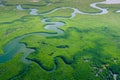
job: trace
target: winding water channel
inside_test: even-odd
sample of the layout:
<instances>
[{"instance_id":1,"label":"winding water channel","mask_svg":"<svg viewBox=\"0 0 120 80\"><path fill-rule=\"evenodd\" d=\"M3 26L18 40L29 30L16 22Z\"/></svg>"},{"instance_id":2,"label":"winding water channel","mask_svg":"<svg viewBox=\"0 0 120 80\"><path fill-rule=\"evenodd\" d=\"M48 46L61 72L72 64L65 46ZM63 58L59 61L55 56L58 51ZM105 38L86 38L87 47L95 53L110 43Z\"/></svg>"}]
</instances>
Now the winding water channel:
<instances>
[{"instance_id":1,"label":"winding water channel","mask_svg":"<svg viewBox=\"0 0 120 80\"><path fill-rule=\"evenodd\" d=\"M64 31L59 28L65 25L65 23L63 22L50 22L48 18L43 18L41 22L44 22L42 23L46 24L45 29L47 30L51 30L55 32L56 33L50 33L40 32L36 32L23 35L13 39L6 44L3 50L4 53L1 55L0 56L0 63L3 63L13 58L14 55L20 52L23 52L24 53L21 59L21 60L27 64L28 64L32 61L25 58L29 55L29 54L34 52L36 50L34 49L27 48L25 44L24 43L20 43L20 39L21 40L26 37L29 36L34 35L47 36L45 37L56 36L63 35L64 33ZM38 14L38 10L36 9L23 9L21 5L17 5L16 8L16 9L21 10L30 10L29 14L32 15L41 15L52 14L52 13L61 9L73 9L73 13L72 11L71 16L70 18L74 18L76 15L77 14L95 15L99 15L106 14L108 13L108 9L106 8L101 8L95 5L100 4L105 4L105 2L97 2L95 3L90 4L91 7L97 9L101 10L101 12L97 13L89 13L83 12L76 8L69 7L65 7L57 8L49 12L42 14ZM51 71L55 70L56 66L56 63L55 66L53 70L51 70ZM1 4L0 6L5 6ZM49 3L48 7L50 5ZM116 11L119 12L120 12L120 11ZM67 17L66 19L68 19Z\"/></svg>"}]
</instances>

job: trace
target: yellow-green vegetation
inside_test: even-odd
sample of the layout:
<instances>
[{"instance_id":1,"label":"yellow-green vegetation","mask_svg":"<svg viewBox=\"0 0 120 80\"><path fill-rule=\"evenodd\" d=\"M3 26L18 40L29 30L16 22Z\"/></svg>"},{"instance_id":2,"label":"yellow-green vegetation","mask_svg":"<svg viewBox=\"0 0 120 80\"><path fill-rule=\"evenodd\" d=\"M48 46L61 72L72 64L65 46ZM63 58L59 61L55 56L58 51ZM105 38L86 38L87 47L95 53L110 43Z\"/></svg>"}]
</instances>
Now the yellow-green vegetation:
<instances>
[{"instance_id":1,"label":"yellow-green vegetation","mask_svg":"<svg viewBox=\"0 0 120 80\"><path fill-rule=\"evenodd\" d=\"M44 0L18 0L20 1L16 0L4 0L4 3L8 4L7 5L20 4L28 4L35 5L33 4L38 5L46 5L46 1Z\"/></svg>"},{"instance_id":2,"label":"yellow-green vegetation","mask_svg":"<svg viewBox=\"0 0 120 80\"><path fill-rule=\"evenodd\" d=\"M0 59L0 80L114 80L114 74L118 75L117 76L116 80L120 80L120 26L120 14L115 12L115 11L119 9L120 7L119 5L104 5L106 4L97 5L103 8L108 8L109 13L101 15L78 14L73 18L69 18L73 12L72 8L77 8L85 12L93 12L95 13L100 11L90 7L89 4L96 2L100 2L104 0L71 0L73 1L67 0L36 0L33 2L31 2L35 0L7 0L0 2L6 6L0 7L0 58L7 51L3 48L11 41L20 37L25 36L16 44L24 44L24 46L20 46L18 53L14 55L11 59L6 62L2 63ZM54 26L55 22L63 22L65 25L57 29L65 32L63 35L54 35L58 33L53 30L48 30L43 27L50 25ZM29 62L31 63L23 62L22 57L23 59L25 53L30 52L26 50L34 49L35 51L26 56L25 55L25 60L31 61ZM34 8L38 10L38 15L29 15L30 9L34 9ZM72 7L64 9L59 9L52 13L44 14L53 10L62 7ZM16 7L20 3L25 10L17 10ZM36 33L48 34L52 36L45 36ZM42 22L43 19L47 19L47 21ZM12 45L7 48L12 47L18 49ZM10 55L6 54L7 58ZM26 49L21 49L24 48Z\"/></svg>"},{"instance_id":3,"label":"yellow-green vegetation","mask_svg":"<svg viewBox=\"0 0 120 80\"><path fill-rule=\"evenodd\" d=\"M68 8L66 9L62 9L58 10L51 14L46 14L45 17L71 17L71 12L72 14L73 10Z\"/></svg>"},{"instance_id":4,"label":"yellow-green vegetation","mask_svg":"<svg viewBox=\"0 0 120 80\"><path fill-rule=\"evenodd\" d=\"M104 8L110 8L108 9L114 11L119 10L120 5L118 4L106 4L108 5L102 4L97 5Z\"/></svg>"},{"instance_id":5,"label":"yellow-green vegetation","mask_svg":"<svg viewBox=\"0 0 120 80\"><path fill-rule=\"evenodd\" d=\"M40 23L41 18L37 16L36 17L34 16L26 16L21 18L20 18L10 22L4 22L0 24L1 34L0 32L1 39L0 37L0 42L1 46L0 44L0 50L1 52L0 53L4 53L3 52L2 50L5 44L10 41L10 40L23 35L26 34L34 32L41 32L39 31L44 32L45 32L44 25L41 21Z\"/></svg>"},{"instance_id":6,"label":"yellow-green vegetation","mask_svg":"<svg viewBox=\"0 0 120 80\"><path fill-rule=\"evenodd\" d=\"M0 19L0 23L4 22L8 22L13 21L22 17L26 15L27 15L27 11L22 11L16 10L16 7L14 6L7 6L5 7L0 7L0 17L1 15ZM14 17L13 18L13 16L14 16Z\"/></svg>"},{"instance_id":7,"label":"yellow-green vegetation","mask_svg":"<svg viewBox=\"0 0 120 80\"><path fill-rule=\"evenodd\" d=\"M65 6L70 7L72 7L77 8L81 10L86 12L90 12L99 11L99 10L91 8L90 5L91 3L105 1L103 0L88 0L90 1L86 0L76 0L72 1L68 0L54 0L57 2L55 2L52 0L48 1L53 3L55 4L51 4L50 7L53 6L60 7L64 7L62 6L67 7ZM84 5L85 4L87 5Z\"/></svg>"}]
</instances>

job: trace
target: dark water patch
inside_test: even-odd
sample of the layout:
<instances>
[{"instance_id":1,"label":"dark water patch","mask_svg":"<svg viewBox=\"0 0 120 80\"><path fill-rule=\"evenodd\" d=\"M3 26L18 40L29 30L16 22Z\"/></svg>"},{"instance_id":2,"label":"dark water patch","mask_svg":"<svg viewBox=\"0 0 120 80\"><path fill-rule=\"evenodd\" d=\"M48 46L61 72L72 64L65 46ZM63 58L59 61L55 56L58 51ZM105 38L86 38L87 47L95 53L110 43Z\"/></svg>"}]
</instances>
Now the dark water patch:
<instances>
[{"instance_id":1,"label":"dark water patch","mask_svg":"<svg viewBox=\"0 0 120 80\"><path fill-rule=\"evenodd\" d=\"M118 61L118 58L113 58L113 61L116 62Z\"/></svg>"},{"instance_id":2,"label":"dark water patch","mask_svg":"<svg viewBox=\"0 0 120 80\"><path fill-rule=\"evenodd\" d=\"M48 4L41 4L43 5L37 4L23 4L24 7L24 5L30 7L28 6L37 7L43 7L47 5ZM26 9L31 9L29 8L23 8Z\"/></svg>"},{"instance_id":3,"label":"dark water patch","mask_svg":"<svg viewBox=\"0 0 120 80\"><path fill-rule=\"evenodd\" d=\"M59 61L58 63L58 58L62 59L63 60L65 64L70 65L72 65L74 62L74 60L69 60L63 56L58 56L54 57L54 59L55 69L54 70L58 69Z\"/></svg>"},{"instance_id":4,"label":"dark water patch","mask_svg":"<svg viewBox=\"0 0 120 80\"><path fill-rule=\"evenodd\" d=\"M56 46L56 48L69 48L69 46L67 45L60 45Z\"/></svg>"},{"instance_id":5,"label":"dark water patch","mask_svg":"<svg viewBox=\"0 0 120 80\"><path fill-rule=\"evenodd\" d=\"M62 35L58 36L55 36L47 37L47 39L54 39L52 38L59 39L64 39L68 36Z\"/></svg>"},{"instance_id":6,"label":"dark water patch","mask_svg":"<svg viewBox=\"0 0 120 80\"><path fill-rule=\"evenodd\" d=\"M41 42L37 42L44 45L48 45L48 43L47 43L43 41Z\"/></svg>"},{"instance_id":7,"label":"dark water patch","mask_svg":"<svg viewBox=\"0 0 120 80\"><path fill-rule=\"evenodd\" d=\"M48 43L42 42L40 43L42 44L46 44Z\"/></svg>"},{"instance_id":8,"label":"dark water patch","mask_svg":"<svg viewBox=\"0 0 120 80\"><path fill-rule=\"evenodd\" d=\"M113 74L120 74L120 64L111 64L108 68L112 73Z\"/></svg>"},{"instance_id":9,"label":"dark water patch","mask_svg":"<svg viewBox=\"0 0 120 80\"><path fill-rule=\"evenodd\" d=\"M51 53L47 55L51 56L55 53L53 52L52 51Z\"/></svg>"},{"instance_id":10,"label":"dark water patch","mask_svg":"<svg viewBox=\"0 0 120 80\"><path fill-rule=\"evenodd\" d=\"M53 18L60 18L58 19L62 18L65 19L63 18L68 18L68 19L72 17L70 16L53 16Z\"/></svg>"},{"instance_id":11,"label":"dark water patch","mask_svg":"<svg viewBox=\"0 0 120 80\"><path fill-rule=\"evenodd\" d=\"M36 50L34 51L38 51L39 50L35 47L29 47L27 43L25 42L19 42L19 44L23 44L27 47L25 48Z\"/></svg>"},{"instance_id":12,"label":"dark water patch","mask_svg":"<svg viewBox=\"0 0 120 80\"><path fill-rule=\"evenodd\" d=\"M52 72L58 68L58 60L57 59L59 58L63 60L65 64L70 65L74 62L73 60L69 60L63 56L56 56L54 59L54 67L52 68L48 68L42 65L44 64L39 60L35 59L27 58L26 59L36 63L44 70L48 72ZM54 54L53 52L52 54Z\"/></svg>"},{"instance_id":13,"label":"dark water patch","mask_svg":"<svg viewBox=\"0 0 120 80\"><path fill-rule=\"evenodd\" d=\"M3 5L8 6L16 6L18 4L6 4L6 3Z\"/></svg>"},{"instance_id":14,"label":"dark water patch","mask_svg":"<svg viewBox=\"0 0 120 80\"><path fill-rule=\"evenodd\" d=\"M52 68L48 68L44 66L43 65L43 64L40 60L28 58L26 58L26 59L36 63L44 70L50 72L54 70L54 68L50 69Z\"/></svg>"},{"instance_id":15,"label":"dark water patch","mask_svg":"<svg viewBox=\"0 0 120 80\"><path fill-rule=\"evenodd\" d=\"M75 61L72 59L70 60L63 56L57 56L54 58L61 58L66 64L70 65Z\"/></svg>"},{"instance_id":16,"label":"dark water patch","mask_svg":"<svg viewBox=\"0 0 120 80\"><path fill-rule=\"evenodd\" d=\"M38 4L22 4L24 7L24 5L27 6L39 7L43 7L47 5L48 4L40 4L42 5ZM15 6L20 4L18 3L14 4L10 4L6 2L1 3L4 4L6 6ZM29 8L23 8L26 9L31 9Z\"/></svg>"}]
</instances>

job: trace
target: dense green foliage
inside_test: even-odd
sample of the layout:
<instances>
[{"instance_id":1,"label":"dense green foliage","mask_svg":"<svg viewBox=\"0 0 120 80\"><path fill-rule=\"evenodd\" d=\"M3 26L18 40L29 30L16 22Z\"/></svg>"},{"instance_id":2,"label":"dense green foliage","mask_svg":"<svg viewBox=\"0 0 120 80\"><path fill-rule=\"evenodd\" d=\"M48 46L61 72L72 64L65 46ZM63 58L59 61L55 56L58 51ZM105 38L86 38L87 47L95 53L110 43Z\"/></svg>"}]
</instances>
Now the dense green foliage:
<instances>
[{"instance_id":1,"label":"dense green foliage","mask_svg":"<svg viewBox=\"0 0 120 80\"><path fill-rule=\"evenodd\" d=\"M5 6L4 7L0 7L0 55L4 54L3 47L10 41L15 38L26 34L33 33L43 32L50 33L54 33L54 31L52 31L44 29L44 27L48 24L46 24L40 21L44 18L49 18L50 22L55 22L55 21L59 22L63 22L66 24L63 26L59 28L64 31L63 35L47 37L39 35L31 35L26 37L19 42L26 44L27 48L35 49L35 51L27 56L26 59L32 62L29 64L27 64L21 61L21 57L23 56L23 51L21 51L17 54L10 60L4 63L0 63L0 80L107 80L114 80L113 77L114 74L117 74L117 79L119 80L120 78L120 26L120 14L115 12L120 6L118 5L98 5L98 6L106 8L107 7L109 8L109 12L108 14L98 15L88 15L78 14L73 18L69 18L74 10L70 9L61 9L56 11L51 14L39 15L31 15L29 14L30 10L27 9L30 8L34 8L38 9L39 14L48 12L56 8L65 7L72 7L77 8L85 12L101 12L89 6L91 3L103 1L104 0L71 0L73 1L65 0L37 0L40 2L32 2L32 0L6 0L2 2ZM16 9L16 4L22 4L22 5L26 10L21 11ZM52 3L49 6L48 3ZM58 17L63 17L61 18L56 18Z\"/></svg>"}]
</instances>

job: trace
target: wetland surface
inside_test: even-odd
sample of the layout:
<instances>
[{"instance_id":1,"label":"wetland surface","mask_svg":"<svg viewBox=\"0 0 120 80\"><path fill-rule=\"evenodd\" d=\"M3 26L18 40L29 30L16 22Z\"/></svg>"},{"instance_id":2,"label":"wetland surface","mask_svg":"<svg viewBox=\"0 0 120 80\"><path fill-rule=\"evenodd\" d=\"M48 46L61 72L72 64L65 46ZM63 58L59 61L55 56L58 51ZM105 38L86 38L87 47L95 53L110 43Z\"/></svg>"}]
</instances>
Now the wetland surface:
<instances>
[{"instance_id":1,"label":"wetland surface","mask_svg":"<svg viewBox=\"0 0 120 80\"><path fill-rule=\"evenodd\" d=\"M119 32L119 23L120 19L118 18L119 14L119 10L115 10L119 8L119 5L115 4L114 5L108 4L105 1L89 2L85 4L91 7L85 7L84 6L85 10L90 9L91 11L83 11L77 4L73 5L71 3L67 5L58 0L54 1L40 1L40 3L36 2L30 3L20 2L15 1L12 3L8 0L1 2L0 6L0 10L4 11L0 13L1 17L0 27L2 31L0 35L1 35L0 41L1 47L0 45L1 50L0 61L0 76L1 80L20 80L24 79L26 80L33 79L35 80L39 78L41 80L64 80L62 79L69 80L88 80L86 79L93 80L120 80L119 54L120 50L119 41L120 37ZM15 71L12 71L11 67L15 67ZM1 77L8 73L6 78ZM109 7L109 5L115 7L113 8ZM80 0L80 3L85 2ZM32 71L33 72L37 75L33 75ZM30 74L34 77L29 77ZM5 18L8 17L9 21ZM9 69L7 66L10 64ZM14 13L16 15L10 15ZM63 74L60 77L61 72ZM18 67L16 70L16 65ZM11 73L13 74L8 74Z\"/></svg>"}]
</instances>

